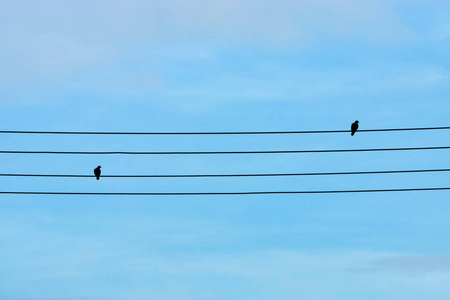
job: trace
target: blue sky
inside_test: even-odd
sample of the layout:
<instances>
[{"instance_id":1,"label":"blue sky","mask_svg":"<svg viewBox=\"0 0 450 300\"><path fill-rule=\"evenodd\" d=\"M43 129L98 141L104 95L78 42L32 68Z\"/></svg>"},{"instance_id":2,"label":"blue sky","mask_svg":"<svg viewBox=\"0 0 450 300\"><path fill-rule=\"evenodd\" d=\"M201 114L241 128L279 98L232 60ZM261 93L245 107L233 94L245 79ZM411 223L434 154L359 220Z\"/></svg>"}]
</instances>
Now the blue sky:
<instances>
[{"instance_id":1,"label":"blue sky","mask_svg":"<svg viewBox=\"0 0 450 300\"><path fill-rule=\"evenodd\" d=\"M450 38L449 5L447 1L266 0L82 1L6 1L0 1L0 105L2 130L172 131L330 130L347 128L358 118L361 129L442 126L449 126ZM1 196L0 203L0 300L194 299L448 299L450 294L449 193L441 192L369 194L158 197ZM440 151L320 154L192 156L124 156L0 155L1 173L88 174L100 163L104 174L154 174L320 172L397 169L448 168L446 150ZM171 151L274 150L448 146L446 131L420 132L361 133L352 138L347 134L256 136L60 136L2 135L1 150ZM128 192L169 192L402 188L449 186L446 173L421 174L280 178L113 179L73 178L1 178L0 191Z\"/></svg>"}]
</instances>

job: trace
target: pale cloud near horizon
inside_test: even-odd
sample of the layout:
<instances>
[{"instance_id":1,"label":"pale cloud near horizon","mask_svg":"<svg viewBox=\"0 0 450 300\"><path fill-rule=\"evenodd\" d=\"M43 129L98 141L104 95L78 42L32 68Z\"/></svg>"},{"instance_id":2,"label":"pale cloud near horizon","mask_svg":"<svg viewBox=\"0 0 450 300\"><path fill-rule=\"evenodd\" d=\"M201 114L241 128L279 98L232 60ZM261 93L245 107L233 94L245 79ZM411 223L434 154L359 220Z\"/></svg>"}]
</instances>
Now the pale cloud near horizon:
<instances>
[{"instance_id":1,"label":"pale cloud near horizon","mask_svg":"<svg viewBox=\"0 0 450 300\"><path fill-rule=\"evenodd\" d=\"M218 254L199 257L179 256L168 260L163 256L153 260L128 260L124 267L136 270L144 270L148 268L155 268L164 273L180 275L199 272L249 277L284 276L302 275L299 270L314 270L314 272L337 272L360 273L354 270L368 270L372 273L402 273L407 272L432 273L446 273L450 278L450 256L430 255L414 255L403 253L372 251L352 251L338 250L331 252L294 251L278 249L270 249L262 251L254 251L223 255ZM406 275L416 277L415 273Z\"/></svg>"},{"instance_id":2,"label":"pale cloud near horizon","mask_svg":"<svg viewBox=\"0 0 450 300\"><path fill-rule=\"evenodd\" d=\"M162 256L151 260L142 260L136 259L127 261L123 267L135 273L140 273L144 274L150 270L159 272L162 276L169 276L177 278L184 278L190 274L202 274L208 277L222 276L226 278L240 278L244 281L256 282L270 280L269 288L273 291L277 288L283 288L288 298L301 296L312 295L316 298L325 299L345 298L353 293L356 285L360 292L358 298L367 299L362 295L375 292L381 295L396 295L401 298L409 296L413 299L420 299L420 294L435 293L449 293L447 282L450 277L449 258L434 256L415 256L398 253L367 251L345 251L323 252L293 251L277 249L269 249L262 251L253 251L245 253L206 255L199 257L166 257ZM324 280L329 288L325 291L320 288ZM439 268L435 266L445 261L445 266ZM397 285L396 291L391 290L392 285Z\"/></svg>"},{"instance_id":3,"label":"pale cloud near horizon","mask_svg":"<svg viewBox=\"0 0 450 300\"><path fill-rule=\"evenodd\" d=\"M428 273L429 272L441 272L450 273L450 256L440 255L392 255L394 256L389 256L382 259L376 260L373 262L374 270L383 270L395 272L395 271L410 272Z\"/></svg>"}]
</instances>

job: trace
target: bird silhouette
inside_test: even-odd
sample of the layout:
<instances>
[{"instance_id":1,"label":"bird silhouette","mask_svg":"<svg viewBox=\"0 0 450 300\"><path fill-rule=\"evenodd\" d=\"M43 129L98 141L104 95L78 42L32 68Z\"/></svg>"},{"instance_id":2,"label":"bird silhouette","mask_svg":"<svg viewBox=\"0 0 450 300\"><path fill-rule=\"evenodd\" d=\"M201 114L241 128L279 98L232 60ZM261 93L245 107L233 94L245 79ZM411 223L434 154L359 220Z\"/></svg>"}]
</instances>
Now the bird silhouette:
<instances>
[{"instance_id":1,"label":"bird silhouette","mask_svg":"<svg viewBox=\"0 0 450 300\"><path fill-rule=\"evenodd\" d=\"M96 177L97 180L99 180L101 173L101 166L98 166L98 167L94 169L94 173Z\"/></svg>"},{"instance_id":2,"label":"bird silhouette","mask_svg":"<svg viewBox=\"0 0 450 300\"><path fill-rule=\"evenodd\" d=\"M353 136L356 132L359 126L359 122L357 119L353 124L352 122L351 129L351 136Z\"/></svg>"}]
</instances>

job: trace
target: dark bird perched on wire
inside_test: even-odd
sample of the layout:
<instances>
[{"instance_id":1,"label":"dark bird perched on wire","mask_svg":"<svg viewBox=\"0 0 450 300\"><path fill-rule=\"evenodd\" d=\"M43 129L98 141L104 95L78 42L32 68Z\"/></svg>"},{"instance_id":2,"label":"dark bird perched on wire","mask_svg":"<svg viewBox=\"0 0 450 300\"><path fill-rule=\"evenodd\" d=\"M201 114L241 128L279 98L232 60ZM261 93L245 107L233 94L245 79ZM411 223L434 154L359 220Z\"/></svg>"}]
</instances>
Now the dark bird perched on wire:
<instances>
[{"instance_id":1,"label":"dark bird perched on wire","mask_svg":"<svg viewBox=\"0 0 450 300\"><path fill-rule=\"evenodd\" d=\"M353 124L352 122L351 129L351 136L353 136L356 132L359 126L359 122L357 119Z\"/></svg>"},{"instance_id":2,"label":"dark bird perched on wire","mask_svg":"<svg viewBox=\"0 0 450 300\"><path fill-rule=\"evenodd\" d=\"M96 177L97 180L99 180L101 173L101 166L98 166L98 167L94 169L94 173Z\"/></svg>"}]
</instances>

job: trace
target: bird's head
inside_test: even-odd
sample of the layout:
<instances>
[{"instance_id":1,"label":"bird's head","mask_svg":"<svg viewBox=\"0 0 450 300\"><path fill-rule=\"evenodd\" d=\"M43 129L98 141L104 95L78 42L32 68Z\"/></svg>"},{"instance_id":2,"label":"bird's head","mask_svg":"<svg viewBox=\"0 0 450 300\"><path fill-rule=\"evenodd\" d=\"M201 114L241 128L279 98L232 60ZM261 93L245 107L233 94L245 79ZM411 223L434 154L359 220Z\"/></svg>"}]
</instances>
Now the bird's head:
<instances>
[{"instance_id":1,"label":"bird's head","mask_svg":"<svg viewBox=\"0 0 450 300\"><path fill-rule=\"evenodd\" d=\"M357 121L356 119L355 123L359 123L358 119Z\"/></svg>"},{"instance_id":2,"label":"bird's head","mask_svg":"<svg viewBox=\"0 0 450 300\"><path fill-rule=\"evenodd\" d=\"M100 166L96 167L100 169L102 167Z\"/></svg>"}]
</instances>

